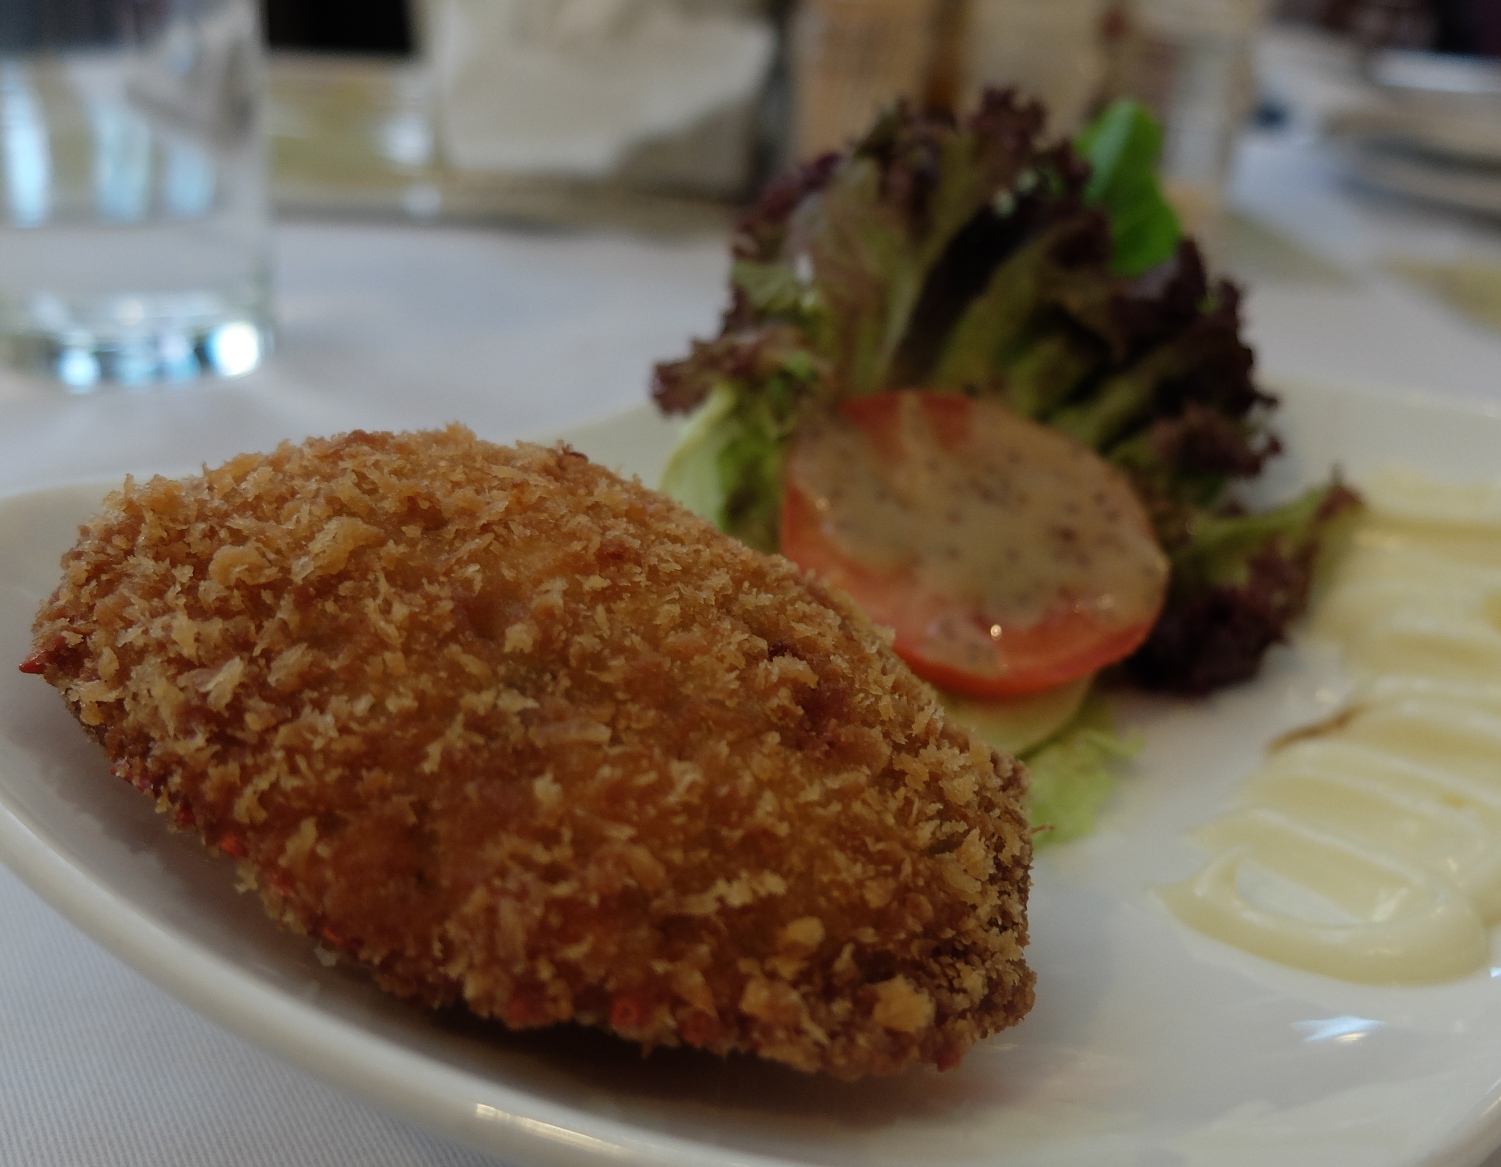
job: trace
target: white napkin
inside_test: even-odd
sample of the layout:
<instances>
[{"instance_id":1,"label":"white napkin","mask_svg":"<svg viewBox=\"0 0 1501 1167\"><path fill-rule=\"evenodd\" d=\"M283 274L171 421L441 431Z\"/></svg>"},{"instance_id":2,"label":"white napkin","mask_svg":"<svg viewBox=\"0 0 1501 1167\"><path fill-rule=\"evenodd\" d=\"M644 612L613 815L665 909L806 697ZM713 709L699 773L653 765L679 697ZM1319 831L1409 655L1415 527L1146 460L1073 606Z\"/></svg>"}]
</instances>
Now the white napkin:
<instances>
[{"instance_id":1,"label":"white napkin","mask_svg":"<svg viewBox=\"0 0 1501 1167\"><path fill-rule=\"evenodd\" d=\"M442 106L441 134L448 161L461 169L530 173L547 172L599 178L609 174L634 145L690 129L728 107L753 99L767 72L774 47L771 27L738 4L688 5L678 0L429 0L429 50Z\"/></svg>"}]
</instances>

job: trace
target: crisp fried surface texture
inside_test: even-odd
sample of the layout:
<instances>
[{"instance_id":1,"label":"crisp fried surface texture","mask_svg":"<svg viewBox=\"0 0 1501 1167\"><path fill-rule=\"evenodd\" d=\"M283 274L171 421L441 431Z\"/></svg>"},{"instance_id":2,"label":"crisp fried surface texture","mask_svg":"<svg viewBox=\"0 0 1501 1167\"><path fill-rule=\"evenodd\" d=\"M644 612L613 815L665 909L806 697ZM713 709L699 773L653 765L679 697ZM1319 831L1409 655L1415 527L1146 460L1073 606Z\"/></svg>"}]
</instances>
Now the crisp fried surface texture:
<instances>
[{"instance_id":1,"label":"crisp fried surface texture","mask_svg":"<svg viewBox=\"0 0 1501 1167\"><path fill-rule=\"evenodd\" d=\"M577 1020L643 1043L746 1052L847 1078L957 1061L972 1043L1020 1019L1032 1001L1032 976L1022 959L1030 845L1021 812L1022 771L954 726L861 614L781 559L749 551L638 482L625 482L564 447L496 447L455 426L441 433L348 435L241 457L191 480L124 484L65 557L63 583L38 616L29 671L44 671L123 776L217 850L236 856L275 919L370 967L386 989L428 1007L455 1002L519 1028Z\"/></svg>"}]
</instances>

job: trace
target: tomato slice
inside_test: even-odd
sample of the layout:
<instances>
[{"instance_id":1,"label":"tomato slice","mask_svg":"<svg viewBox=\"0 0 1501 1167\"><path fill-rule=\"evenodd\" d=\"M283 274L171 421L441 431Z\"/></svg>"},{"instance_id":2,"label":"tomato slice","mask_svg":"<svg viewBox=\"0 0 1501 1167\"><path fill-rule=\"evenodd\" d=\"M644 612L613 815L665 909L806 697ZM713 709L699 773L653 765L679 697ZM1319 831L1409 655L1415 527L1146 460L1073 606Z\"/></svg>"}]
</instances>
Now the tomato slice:
<instances>
[{"instance_id":1,"label":"tomato slice","mask_svg":"<svg viewBox=\"0 0 1501 1167\"><path fill-rule=\"evenodd\" d=\"M803 429L789 454L781 522L781 552L846 591L877 621L895 630L895 649L922 677L957 692L990 697L1033 693L1084 676L1129 654L1146 637L1161 608L1169 570L1144 509L1127 481L1108 463L1075 440L992 403L949 394L896 391L851 400Z\"/></svg>"}]
</instances>

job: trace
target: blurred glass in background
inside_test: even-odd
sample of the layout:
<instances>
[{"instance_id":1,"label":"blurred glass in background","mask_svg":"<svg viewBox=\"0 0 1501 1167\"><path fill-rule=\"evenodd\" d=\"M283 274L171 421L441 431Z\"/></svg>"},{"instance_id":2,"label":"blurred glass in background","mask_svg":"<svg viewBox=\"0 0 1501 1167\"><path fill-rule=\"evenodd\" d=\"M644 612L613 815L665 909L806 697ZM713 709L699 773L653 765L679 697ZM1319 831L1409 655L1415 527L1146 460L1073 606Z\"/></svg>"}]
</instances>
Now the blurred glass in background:
<instances>
[{"instance_id":1,"label":"blurred glass in background","mask_svg":"<svg viewBox=\"0 0 1501 1167\"><path fill-rule=\"evenodd\" d=\"M239 375L259 365L270 340L265 163L260 115L261 35L254 0L8 0L0 9L0 354L9 362L53 377L79 392L107 383L137 385L190 379L204 373Z\"/></svg>"},{"instance_id":2,"label":"blurred glass in background","mask_svg":"<svg viewBox=\"0 0 1501 1167\"><path fill-rule=\"evenodd\" d=\"M1361 108L1324 119L1317 130L1373 185L1497 214L1501 207L1501 0L420 0L7 0L0 8L0 358L53 374L76 389L245 372L269 346L265 151L268 129L276 205L282 211L501 221L608 223L664 231L717 226L777 168L853 140L897 97L946 110L970 106L985 85L1015 85L1046 103L1052 132L1067 136L1112 98L1133 96L1162 121L1164 184L1186 226L1213 241L1237 136L1253 109L1276 116L1266 99L1266 21L1314 27L1352 52ZM268 89L260 47L263 34L271 48Z\"/></svg>"},{"instance_id":3,"label":"blurred glass in background","mask_svg":"<svg viewBox=\"0 0 1501 1167\"><path fill-rule=\"evenodd\" d=\"M552 222L608 221L656 229L723 221L711 204L745 198L780 157L786 88L777 84L785 0L429 0L411 7L389 0L372 0L368 17L337 0L266 0L271 45L271 122L278 205L286 210L394 213L419 218Z\"/></svg>"}]
</instances>

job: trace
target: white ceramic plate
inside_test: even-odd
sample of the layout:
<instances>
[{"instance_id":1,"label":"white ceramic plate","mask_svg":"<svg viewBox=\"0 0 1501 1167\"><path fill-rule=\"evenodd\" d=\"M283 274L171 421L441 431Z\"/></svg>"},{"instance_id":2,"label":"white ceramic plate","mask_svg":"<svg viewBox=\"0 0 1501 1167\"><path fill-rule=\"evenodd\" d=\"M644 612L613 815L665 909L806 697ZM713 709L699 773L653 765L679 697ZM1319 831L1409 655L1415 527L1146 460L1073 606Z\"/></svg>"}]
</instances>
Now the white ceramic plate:
<instances>
[{"instance_id":1,"label":"white ceramic plate","mask_svg":"<svg viewBox=\"0 0 1501 1167\"><path fill-rule=\"evenodd\" d=\"M1201 703L1135 702L1126 713L1145 730L1146 747L1093 838L1043 853L1037 865L1030 956L1039 974L1038 1007L1022 1025L974 1051L959 1070L846 1086L739 1059L722 1062L694 1053L660 1053L647 1059L605 1037L571 1030L519 1037L457 1017L424 1017L379 994L356 973L321 967L304 941L275 931L252 898L235 894L230 864L209 859L191 837L168 835L147 801L113 778L45 684L0 667L0 856L76 925L199 1011L289 1060L424 1126L528 1167L750 1167L773 1164L1193 1165L1311 1167L1476 1164L1501 1137L1501 966L1439 988L1375 990L1279 968L1187 932L1160 907L1150 889L1194 871L1201 861L1182 833L1216 814L1270 737L1327 709L1326 675L1312 655L1296 649L1274 652L1260 681ZM1321 474L1336 460L1352 475L1397 459L1446 477L1495 476L1501 447L1501 416L1428 403L1302 389L1289 394L1283 425L1292 450L1268 490ZM33 609L55 580L57 558L101 491L81 486L0 501L0 663L22 659ZM672 438L670 430L644 410L575 434L576 443L606 462L652 475Z\"/></svg>"}]
</instances>

